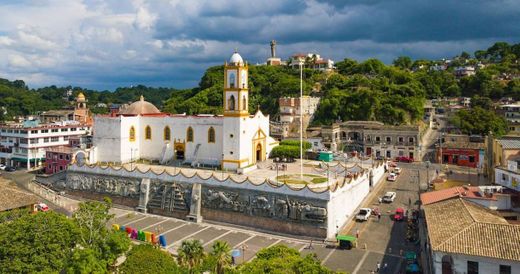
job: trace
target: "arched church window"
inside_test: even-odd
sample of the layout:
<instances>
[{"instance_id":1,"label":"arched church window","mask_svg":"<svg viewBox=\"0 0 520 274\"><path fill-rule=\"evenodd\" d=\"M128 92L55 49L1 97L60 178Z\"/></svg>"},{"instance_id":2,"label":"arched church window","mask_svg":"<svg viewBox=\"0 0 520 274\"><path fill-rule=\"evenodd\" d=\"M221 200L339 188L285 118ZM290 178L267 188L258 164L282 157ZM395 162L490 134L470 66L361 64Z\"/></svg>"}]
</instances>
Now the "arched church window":
<instances>
[{"instance_id":1,"label":"arched church window","mask_svg":"<svg viewBox=\"0 0 520 274\"><path fill-rule=\"evenodd\" d=\"M189 127L187 130L187 134L186 141L189 142L193 142L194 138L194 133L192 127Z\"/></svg>"},{"instance_id":2,"label":"arched church window","mask_svg":"<svg viewBox=\"0 0 520 274\"><path fill-rule=\"evenodd\" d=\"M151 128L150 126L146 126L145 129L145 139L147 140L151 140L152 138L152 133Z\"/></svg>"},{"instance_id":3,"label":"arched church window","mask_svg":"<svg viewBox=\"0 0 520 274\"><path fill-rule=\"evenodd\" d=\"M135 130L134 126L131 126L129 130L129 141L133 142L134 140L135 142Z\"/></svg>"},{"instance_id":4,"label":"arched church window","mask_svg":"<svg viewBox=\"0 0 520 274\"><path fill-rule=\"evenodd\" d=\"M231 110L235 110L235 99L234 95L232 95L229 97L228 104L228 109Z\"/></svg>"},{"instance_id":5,"label":"arched church window","mask_svg":"<svg viewBox=\"0 0 520 274\"><path fill-rule=\"evenodd\" d=\"M242 101L242 106L243 110L247 110L247 100L245 95L243 95L243 100L242 98L243 103Z\"/></svg>"},{"instance_id":6,"label":"arched church window","mask_svg":"<svg viewBox=\"0 0 520 274\"><path fill-rule=\"evenodd\" d=\"M167 125L164 129L163 136L165 141L170 141L171 139L171 131L169 127Z\"/></svg>"},{"instance_id":7,"label":"arched church window","mask_svg":"<svg viewBox=\"0 0 520 274\"><path fill-rule=\"evenodd\" d=\"M208 143L215 143L215 131L213 127L210 127L208 131Z\"/></svg>"},{"instance_id":8,"label":"arched church window","mask_svg":"<svg viewBox=\"0 0 520 274\"><path fill-rule=\"evenodd\" d=\"M231 73L229 77L229 84L230 88L234 88L235 86L235 80L236 82L235 74L233 73Z\"/></svg>"}]
</instances>

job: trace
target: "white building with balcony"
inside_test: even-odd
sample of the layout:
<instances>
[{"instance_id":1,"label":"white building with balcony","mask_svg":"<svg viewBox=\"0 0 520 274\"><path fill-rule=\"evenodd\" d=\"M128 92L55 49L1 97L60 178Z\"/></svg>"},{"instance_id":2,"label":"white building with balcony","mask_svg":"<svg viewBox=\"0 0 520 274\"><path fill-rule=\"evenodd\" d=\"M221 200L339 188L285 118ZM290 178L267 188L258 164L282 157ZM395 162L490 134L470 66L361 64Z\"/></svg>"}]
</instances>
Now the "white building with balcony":
<instances>
[{"instance_id":1,"label":"white building with balcony","mask_svg":"<svg viewBox=\"0 0 520 274\"><path fill-rule=\"evenodd\" d=\"M519 168L520 156L516 155L509 157L507 162L507 166L499 166L495 167L495 183L514 190L520 191L520 172Z\"/></svg>"},{"instance_id":2,"label":"white building with balcony","mask_svg":"<svg viewBox=\"0 0 520 274\"><path fill-rule=\"evenodd\" d=\"M0 125L0 163L16 167L24 167L30 169L42 166L45 158L46 150L55 147L69 145L69 140L75 138L85 135L90 133L91 126L87 124L83 124L76 121L65 121L48 124L40 124L36 121L28 121L18 124Z\"/></svg>"}]
</instances>

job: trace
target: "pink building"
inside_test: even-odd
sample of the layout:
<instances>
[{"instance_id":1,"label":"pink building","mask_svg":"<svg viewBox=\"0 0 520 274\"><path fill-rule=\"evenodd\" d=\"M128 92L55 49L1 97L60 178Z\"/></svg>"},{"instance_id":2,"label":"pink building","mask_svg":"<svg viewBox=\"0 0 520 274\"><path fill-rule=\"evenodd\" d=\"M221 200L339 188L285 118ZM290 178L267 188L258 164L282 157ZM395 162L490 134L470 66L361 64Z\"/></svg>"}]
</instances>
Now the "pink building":
<instances>
[{"instance_id":1,"label":"pink building","mask_svg":"<svg viewBox=\"0 0 520 274\"><path fill-rule=\"evenodd\" d=\"M57 147L52 147L46 151L45 164L45 174L52 174L65 171L72 158L73 154L72 148L68 146L59 146Z\"/></svg>"}]
</instances>

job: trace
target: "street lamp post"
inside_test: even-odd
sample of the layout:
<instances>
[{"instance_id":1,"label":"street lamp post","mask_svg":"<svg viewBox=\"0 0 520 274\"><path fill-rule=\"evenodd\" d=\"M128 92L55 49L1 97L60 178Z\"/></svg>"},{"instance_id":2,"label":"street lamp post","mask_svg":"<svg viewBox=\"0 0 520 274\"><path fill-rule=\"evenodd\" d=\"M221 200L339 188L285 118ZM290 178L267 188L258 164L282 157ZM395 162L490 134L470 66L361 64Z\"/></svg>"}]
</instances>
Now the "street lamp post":
<instances>
[{"instance_id":1,"label":"street lamp post","mask_svg":"<svg viewBox=\"0 0 520 274\"><path fill-rule=\"evenodd\" d=\"M302 110L303 102L303 62L301 61L299 62L300 68L300 180L303 180L303 108Z\"/></svg>"},{"instance_id":2,"label":"street lamp post","mask_svg":"<svg viewBox=\"0 0 520 274\"><path fill-rule=\"evenodd\" d=\"M427 178L426 183L427 183L426 187L426 191L429 187L430 183L429 169L430 167L430 161L426 161L427 174Z\"/></svg>"}]
</instances>

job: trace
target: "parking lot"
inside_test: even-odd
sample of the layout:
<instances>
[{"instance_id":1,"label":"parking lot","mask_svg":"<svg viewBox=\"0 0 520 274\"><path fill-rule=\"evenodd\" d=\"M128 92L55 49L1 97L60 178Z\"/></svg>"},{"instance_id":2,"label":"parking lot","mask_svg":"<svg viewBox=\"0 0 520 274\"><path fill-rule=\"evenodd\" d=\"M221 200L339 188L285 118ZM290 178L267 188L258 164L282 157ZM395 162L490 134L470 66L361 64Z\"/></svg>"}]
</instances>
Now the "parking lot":
<instances>
[{"instance_id":1,"label":"parking lot","mask_svg":"<svg viewBox=\"0 0 520 274\"><path fill-rule=\"evenodd\" d=\"M402 255L405 251L416 250L416 246L407 242L405 238L406 230L406 222L393 222L392 215L397 207L407 209L417 206L418 194L418 171L413 169L413 165L406 165L396 182L383 182L365 202L364 207L379 207L383 216L379 222L376 216L372 216L367 222L353 222L347 227L345 232L354 236L359 232L358 247L350 250L341 250L329 247L324 242L313 242L310 248L310 241L263 233L251 230L221 225L205 223L198 224L178 219L141 213L129 210L114 208L111 212L116 215L112 222L119 224L165 236L167 243L167 249L174 253L183 241L189 239L198 239L202 242L205 249L209 251L213 242L217 240L226 241L232 248L241 250L242 255L235 259L237 263L251 260L260 249L277 244L283 244L301 251L302 254L315 253L324 265L332 269L352 273L368 273L375 271L377 263L380 262L382 268L379 273L403 273L405 264L402 260ZM387 191L395 191L397 195L394 202L379 204L378 197L382 196Z\"/></svg>"}]
</instances>

